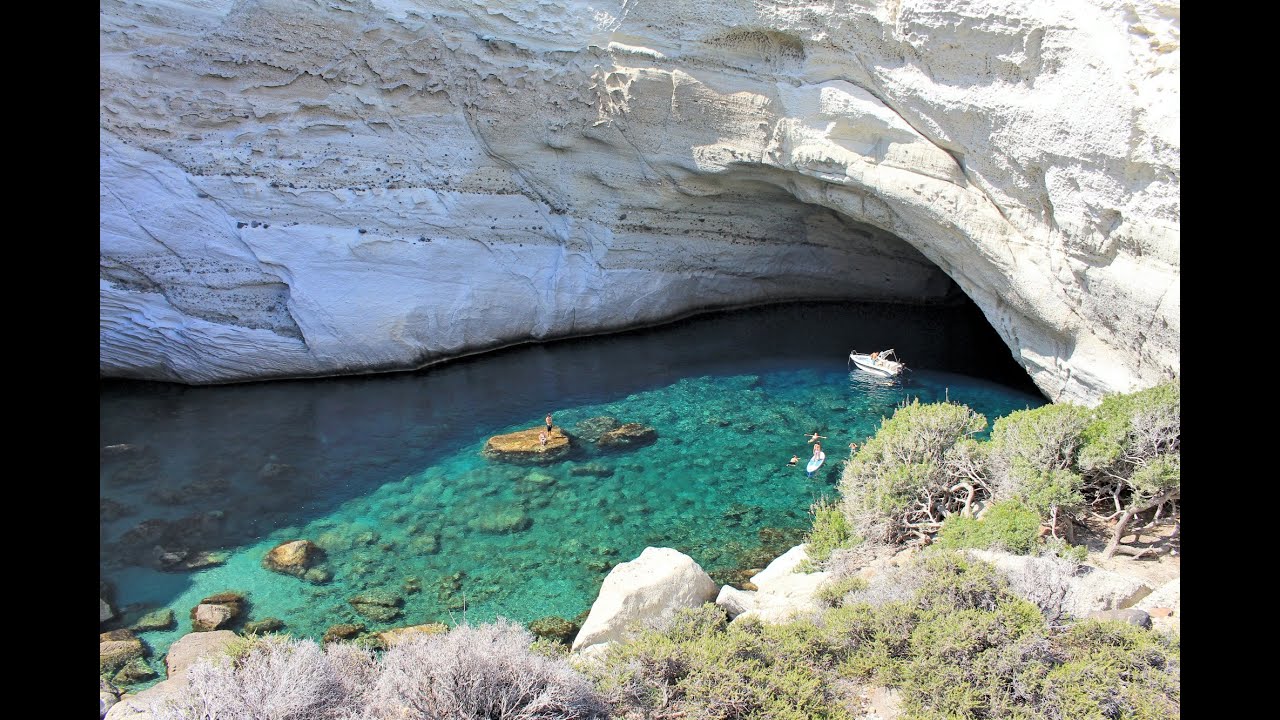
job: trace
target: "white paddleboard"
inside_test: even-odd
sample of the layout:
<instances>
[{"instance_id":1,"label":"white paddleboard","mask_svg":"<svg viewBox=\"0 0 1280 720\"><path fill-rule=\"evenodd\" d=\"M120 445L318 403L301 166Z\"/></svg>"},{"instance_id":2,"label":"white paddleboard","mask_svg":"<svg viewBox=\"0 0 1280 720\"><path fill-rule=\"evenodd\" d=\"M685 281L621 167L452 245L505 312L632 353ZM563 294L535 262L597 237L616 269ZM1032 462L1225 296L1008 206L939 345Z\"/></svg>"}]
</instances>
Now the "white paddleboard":
<instances>
[{"instance_id":1,"label":"white paddleboard","mask_svg":"<svg viewBox=\"0 0 1280 720\"><path fill-rule=\"evenodd\" d=\"M825 460L825 453L822 453L817 456L811 458L807 465L807 472L811 474L812 473L822 466Z\"/></svg>"}]
</instances>

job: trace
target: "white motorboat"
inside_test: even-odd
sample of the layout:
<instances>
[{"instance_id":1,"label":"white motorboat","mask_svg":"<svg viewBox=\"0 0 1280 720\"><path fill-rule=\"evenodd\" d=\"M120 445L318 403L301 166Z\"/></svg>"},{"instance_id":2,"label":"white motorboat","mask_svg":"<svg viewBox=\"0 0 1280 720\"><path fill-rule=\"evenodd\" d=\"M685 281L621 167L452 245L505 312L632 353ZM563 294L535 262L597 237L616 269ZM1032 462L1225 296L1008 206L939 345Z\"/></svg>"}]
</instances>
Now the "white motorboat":
<instances>
[{"instance_id":1,"label":"white motorboat","mask_svg":"<svg viewBox=\"0 0 1280 720\"><path fill-rule=\"evenodd\" d=\"M883 351L868 353L860 353L855 350L850 353L849 360L860 369L871 374L881 377L895 377L900 375L906 367L897 357L893 348Z\"/></svg>"}]
</instances>

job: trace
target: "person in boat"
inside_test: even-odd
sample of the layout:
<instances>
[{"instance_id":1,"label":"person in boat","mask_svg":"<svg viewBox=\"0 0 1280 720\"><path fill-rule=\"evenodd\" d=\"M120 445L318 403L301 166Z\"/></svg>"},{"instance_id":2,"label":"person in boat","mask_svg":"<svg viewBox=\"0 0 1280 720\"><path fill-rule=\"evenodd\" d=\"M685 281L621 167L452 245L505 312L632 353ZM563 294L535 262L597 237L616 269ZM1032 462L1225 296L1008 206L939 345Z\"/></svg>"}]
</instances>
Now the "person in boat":
<instances>
[{"instance_id":1,"label":"person in boat","mask_svg":"<svg viewBox=\"0 0 1280 720\"><path fill-rule=\"evenodd\" d=\"M816 431L811 435L807 435L807 442L811 443L815 443L819 439L826 439L826 436L820 436Z\"/></svg>"},{"instance_id":2,"label":"person in boat","mask_svg":"<svg viewBox=\"0 0 1280 720\"><path fill-rule=\"evenodd\" d=\"M787 464L788 466L793 467L797 466L799 459L798 455L793 455L789 462Z\"/></svg>"},{"instance_id":3,"label":"person in boat","mask_svg":"<svg viewBox=\"0 0 1280 720\"><path fill-rule=\"evenodd\" d=\"M878 358L880 353L878 352L871 352L870 357L871 361L874 366L879 366L880 362Z\"/></svg>"}]
</instances>

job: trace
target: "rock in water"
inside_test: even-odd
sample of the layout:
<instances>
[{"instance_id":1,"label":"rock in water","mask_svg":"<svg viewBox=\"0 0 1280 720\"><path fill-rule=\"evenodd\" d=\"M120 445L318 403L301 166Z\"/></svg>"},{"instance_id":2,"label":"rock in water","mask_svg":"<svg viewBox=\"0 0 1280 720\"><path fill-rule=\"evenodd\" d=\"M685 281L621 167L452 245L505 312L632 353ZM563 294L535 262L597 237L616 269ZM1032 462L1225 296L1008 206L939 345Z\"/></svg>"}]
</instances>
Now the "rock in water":
<instances>
[{"instance_id":1,"label":"rock in water","mask_svg":"<svg viewBox=\"0 0 1280 720\"><path fill-rule=\"evenodd\" d=\"M175 624L175 615L173 610L168 608L163 608L146 614L134 624L133 629L138 632L161 630L165 630L173 628Z\"/></svg>"},{"instance_id":2,"label":"rock in water","mask_svg":"<svg viewBox=\"0 0 1280 720\"><path fill-rule=\"evenodd\" d=\"M143 657L146 652L144 645L130 630L116 630L100 634L100 674L105 675L113 674L133 659Z\"/></svg>"},{"instance_id":3,"label":"rock in water","mask_svg":"<svg viewBox=\"0 0 1280 720\"><path fill-rule=\"evenodd\" d=\"M618 428L621 424L616 418L609 416L598 416L581 421L574 426L573 435L588 443L596 443L603 434Z\"/></svg>"},{"instance_id":4,"label":"rock in water","mask_svg":"<svg viewBox=\"0 0 1280 720\"><path fill-rule=\"evenodd\" d=\"M402 598L390 592L377 590L363 593L351 598L348 602L358 613L377 622L387 622L399 616L402 612L400 608L403 604Z\"/></svg>"},{"instance_id":5,"label":"rock in water","mask_svg":"<svg viewBox=\"0 0 1280 720\"><path fill-rule=\"evenodd\" d=\"M193 631L200 632L216 630L228 625L241 615L244 609L245 597L242 593L234 592L225 592L204 598L198 605L191 610L190 617L192 621Z\"/></svg>"},{"instance_id":6,"label":"rock in water","mask_svg":"<svg viewBox=\"0 0 1280 720\"><path fill-rule=\"evenodd\" d=\"M264 634L270 632L274 632L285 627L285 623L278 618L272 617L257 621L246 622L243 628L244 634Z\"/></svg>"},{"instance_id":7,"label":"rock in water","mask_svg":"<svg viewBox=\"0 0 1280 720\"><path fill-rule=\"evenodd\" d=\"M309 540L301 539L280 544L267 553L262 562L263 567L272 571L297 577L304 578L308 570L322 563L325 557L324 551L314 543Z\"/></svg>"},{"instance_id":8,"label":"rock in water","mask_svg":"<svg viewBox=\"0 0 1280 720\"><path fill-rule=\"evenodd\" d=\"M598 447L609 449L625 449L641 447L651 444L656 441L658 436L655 429L640 423L630 422L603 434L597 442Z\"/></svg>"},{"instance_id":9,"label":"rock in water","mask_svg":"<svg viewBox=\"0 0 1280 720\"><path fill-rule=\"evenodd\" d=\"M545 431L545 426L507 434L494 436L487 441L482 451L484 457L491 460L514 463L549 463L565 457L570 451L570 440L559 427L553 429L544 446L539 439L540 433Z\"/></svg>"},{"instance_id":10,"label":"rock in water","mask_svg":"<svg viewBox=\"0 0 1280 720\"><path fill-rule=\"evenodd\" d=\"M342 640L352 640L367 629L364 624L353 624L343 623L330 626L323 635L322 642L327 643Z\"/></svg>"}]
</instances>

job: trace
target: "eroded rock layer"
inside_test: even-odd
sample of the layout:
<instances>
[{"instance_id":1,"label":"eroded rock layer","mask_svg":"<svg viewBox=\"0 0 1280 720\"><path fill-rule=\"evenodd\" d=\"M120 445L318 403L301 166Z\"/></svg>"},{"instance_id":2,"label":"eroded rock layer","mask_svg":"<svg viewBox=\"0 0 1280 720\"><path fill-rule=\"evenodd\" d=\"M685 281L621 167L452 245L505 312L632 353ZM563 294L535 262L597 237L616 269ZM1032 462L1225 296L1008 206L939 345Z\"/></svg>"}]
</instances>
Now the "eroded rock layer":
<instances>
[{"instance_id":1,"label":"eroded rock layer","mask_svg":"<svg viewBox=\"0 0 1280 720\"><path fill-rule=\"evenodd\" d=\"M959 285L977 304L1049 398L1095 401L1102 392L1147 386L1179 371L1179 5L1157 2L727 0L722 3L529 0L119 2L101 2L101 373L198 383L399 369L520 341L607 331L667 320L698 310L808 297L934 302Z\"/></svg>"}]
</instances>

